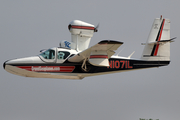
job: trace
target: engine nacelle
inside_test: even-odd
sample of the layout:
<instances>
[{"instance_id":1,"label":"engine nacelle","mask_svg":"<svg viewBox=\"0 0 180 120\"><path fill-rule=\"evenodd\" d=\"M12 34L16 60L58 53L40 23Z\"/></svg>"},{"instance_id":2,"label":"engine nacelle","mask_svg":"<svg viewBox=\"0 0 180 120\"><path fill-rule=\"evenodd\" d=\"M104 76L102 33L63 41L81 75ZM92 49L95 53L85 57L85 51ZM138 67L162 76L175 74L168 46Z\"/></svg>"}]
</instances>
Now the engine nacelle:
<instances>
[{"instance_id":1,"label":"engine nacelle","mask_svg":"<svg viewBox=\"0 0 180 120\"><path fill-rule=\"evenodd\" d=\"M90 41L92 36L93 36L95 29L94 25L78 20L76 20L72 21L69 25L68 28L71 33L71 40L75 45L75 49L78 51L82 51L88 48L89 46Z\"/></svg>"},{"instance_id":2,"label":"engine nacelle","mask_svg":"<svg viewBox=\"0 0 180 120\"><path fill-rule=\"evenodd\" d=\"M68 27L70 32L72 33L70 34L76 35L80 35L81 37L85 36L86 37L92 37L95 29L94 25L87 23L79 20L75 20L71 22Z\"/></svg>"}]
</instances>

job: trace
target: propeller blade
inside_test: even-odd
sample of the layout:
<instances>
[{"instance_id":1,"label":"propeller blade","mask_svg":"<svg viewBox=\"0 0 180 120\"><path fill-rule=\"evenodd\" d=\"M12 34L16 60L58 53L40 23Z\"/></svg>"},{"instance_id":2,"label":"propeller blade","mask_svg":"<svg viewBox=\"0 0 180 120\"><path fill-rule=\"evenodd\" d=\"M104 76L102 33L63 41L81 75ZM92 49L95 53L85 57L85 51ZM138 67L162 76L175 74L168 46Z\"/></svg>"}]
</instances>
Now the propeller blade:
<instances>
[{"instance_id":1,"label":"propeller blade","mask_svg":"<svg viewBox=\"0 0 180 120\"><path fill-rule=\"evenodd\" d=\"M99 24L95 27L94 32L98 32Z\"/></svg>"}]
</instances>

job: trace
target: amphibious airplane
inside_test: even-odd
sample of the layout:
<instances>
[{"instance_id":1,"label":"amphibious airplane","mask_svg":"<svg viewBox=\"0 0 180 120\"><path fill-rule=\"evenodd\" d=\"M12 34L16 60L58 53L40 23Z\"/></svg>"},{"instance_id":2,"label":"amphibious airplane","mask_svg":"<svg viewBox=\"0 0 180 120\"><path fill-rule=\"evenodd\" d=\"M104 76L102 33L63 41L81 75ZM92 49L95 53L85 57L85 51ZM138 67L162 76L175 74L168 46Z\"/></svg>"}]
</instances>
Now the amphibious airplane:
<instances>
[{"instance_id":1,"label":"amphibious airplane","mask_svg":"<svg viewBox=\"0 0 180 120\"><path fill-rule=\"evenodd\" d=\"M161 16L160 18L156 18L153 23L149 36L146 42L141 45L145 45L144 50L140 59L133 59L129 57L122 57L114 55L114 51L118 49L123 43L118 41L110 40L105 40L101 41L97 44L89 48L88 48L91 38L94 33L98 31L97 27L91 24L78 20L71 21L68 27L71 34L71 43L65 40L61 41L59 47L54 47L47 50L42 50L40 54L36 56L29 57L10 60L4 62L3 66L5 70L13 74L27 77L46 78L71 79L82 79L85 77L107 74L141 69L156 67L165 66L170 63L170 44L175 38L170 39L170 19L165 19Z\"/></svg>"}]
</instances>

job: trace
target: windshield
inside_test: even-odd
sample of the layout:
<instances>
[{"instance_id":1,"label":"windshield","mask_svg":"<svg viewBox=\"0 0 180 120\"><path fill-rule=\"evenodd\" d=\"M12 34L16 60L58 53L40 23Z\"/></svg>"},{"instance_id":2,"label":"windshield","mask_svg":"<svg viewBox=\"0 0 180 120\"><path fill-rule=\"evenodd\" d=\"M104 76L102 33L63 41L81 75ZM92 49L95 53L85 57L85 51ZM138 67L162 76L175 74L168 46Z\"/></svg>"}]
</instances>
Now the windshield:
<instances>
[{"instance_id":1,"label":"windshield","mask_svg":"<svg viewBox=\"0 0 180 120\"><path fill-rule=\"evenodd\" d=\"M55 59L55 50L50 49L40 54L44 59Z\"/></svg>"}]
</instances>

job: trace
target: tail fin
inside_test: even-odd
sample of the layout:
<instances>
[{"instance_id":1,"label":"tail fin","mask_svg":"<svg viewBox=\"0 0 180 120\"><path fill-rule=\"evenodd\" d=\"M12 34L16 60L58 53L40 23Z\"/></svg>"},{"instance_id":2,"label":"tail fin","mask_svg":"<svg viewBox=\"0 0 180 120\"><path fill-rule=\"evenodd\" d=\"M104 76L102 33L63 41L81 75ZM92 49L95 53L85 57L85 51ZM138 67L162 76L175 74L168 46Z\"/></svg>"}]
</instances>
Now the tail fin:
<instances>
[{"instance_id":1,"label":"tail fin","mask_svg":"<svg viewBox=\"0 0 180 120\"><path fill-rule=\"evenodd\" d=\"M171 43L172 39L170 39L170 20L168 19L163 19L162 16L159 18L157 18L155 19L150 32L147 42L145 44L144 50L142 55L141 58L142 60L155 61L170 61L170 41Z\"/></svg>"}]
</instances>

